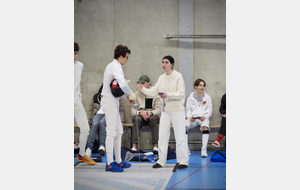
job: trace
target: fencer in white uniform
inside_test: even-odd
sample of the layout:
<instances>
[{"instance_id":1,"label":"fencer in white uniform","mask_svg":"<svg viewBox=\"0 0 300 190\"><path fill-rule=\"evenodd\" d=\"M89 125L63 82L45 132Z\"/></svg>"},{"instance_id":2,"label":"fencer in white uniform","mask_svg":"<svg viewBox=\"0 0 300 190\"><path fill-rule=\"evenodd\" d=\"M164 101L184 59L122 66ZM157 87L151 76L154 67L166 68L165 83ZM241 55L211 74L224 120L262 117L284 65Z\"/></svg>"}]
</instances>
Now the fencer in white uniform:
<instances>
[{"instance_id":1,"label":"fencer in white uniform","mask_svg":"<svg viewBox=\"0 0 300 190\"><path fill-rule=\"evenodd\" d=\"M186 107L186 122L187 130L191 129L197 126L200 126L200 130L202 133L202 141L201 156L203 157L207 157L207 146L209 138L209 133L210 129L209 126L210 122L210 118L212 115L213 108L212 104L212 100L210 96L206 93L205 94L204 89L206 85L205 81L201 79L197 79L194 83L194 88L195 86L196 91L191 93L187 100Z\"/></svg>"},{"instance_id":2,"label":"fencer in white uniform","mask_svg":"<svg viewBox=\"0 0 300 190\"><path fill-rule=\"evenodd\" d=\"M79 46L75 41L74 46L74 116L77 124L80 129L79 141L80 151L76 158L76 160L80 162L84 162L91 165L95 164L95 161L89 158L86 154L85 149L90 128L89 127L86 113L83 105L81 99L82 99L81 92L80 84L81 82L81 76L83 71L84 65L79 61L77 59L79 52Z\"/></svg>"},{"instance_id":3,"label":"fencer in white uniform","mask_svg":"<svg viewBox=\"0 0 300 190\"><path fill-rule=\"evenodd\" d=\"M129 87L124 77L124 74L122 69L122 65L125 65L128 60L128 57L131 52L127 47L122 45L118 45L115 50L114 60L106 66L104 73L103 80L102 101L103 111L104 109L106 120L106 148L106 152L107 160L106 171L122 172L124 168L130 167L130 164L122 161L121 156L121 142L123 131L121 120L119 113L119 97L116 97L112 94L110 85L113 80L116 79L119 86L125 94L129 95L129 100L135 100L135 95ZM115 155L115 161L114 163L113 156L113 151Z\"/></svg>"}]
</instances>

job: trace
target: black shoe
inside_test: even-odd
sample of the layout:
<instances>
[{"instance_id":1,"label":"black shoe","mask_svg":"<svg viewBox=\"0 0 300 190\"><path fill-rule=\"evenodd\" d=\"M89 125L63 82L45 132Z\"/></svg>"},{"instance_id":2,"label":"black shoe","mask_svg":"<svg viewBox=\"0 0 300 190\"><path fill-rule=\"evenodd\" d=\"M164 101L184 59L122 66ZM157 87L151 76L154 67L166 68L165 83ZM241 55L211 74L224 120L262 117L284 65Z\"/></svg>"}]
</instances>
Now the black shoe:
<instances>
[{"instance_id":1,"label":"black shoe","mask_svg":"<svg viewBox=\"0 0 300 190\"><path fill-rule=\"evenodd\" d=\"M182 164L178 166L178 169L183 169L189 167L186 165Z\"/></svg>"},{"instance_id":2,"label":"black shoe","mask_svg":"<svg viewBox=\"0 0 300 190\"><path fill-rule=\"evenodd\" d=\"M159 164L157 163L153 165L153 168L159 168L163 167Z\"/></svg>"}]
</instances>

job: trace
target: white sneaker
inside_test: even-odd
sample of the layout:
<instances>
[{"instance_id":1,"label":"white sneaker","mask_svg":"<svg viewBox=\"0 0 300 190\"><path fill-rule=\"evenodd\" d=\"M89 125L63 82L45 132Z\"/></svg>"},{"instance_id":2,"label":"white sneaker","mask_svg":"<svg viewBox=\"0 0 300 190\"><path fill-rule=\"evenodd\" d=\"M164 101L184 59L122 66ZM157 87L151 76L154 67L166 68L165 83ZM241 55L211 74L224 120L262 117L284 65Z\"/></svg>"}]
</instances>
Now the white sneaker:
<instances>
[{"instance_id":1,"label":"white sneaker","mask_svg":"<svg viewBox=\"0 0 300 190\"><path fill-rule=\"evenodd\" d=\"M103 156L105 155L105 147L102 145L101 145L98 150L98 151L102 157Z\"/></svg>"},{"instance_id":2,"label":"white sneaker","mask_svg":"<svg viewBox=\"0 0 300 190\"><path fill-rule=\"evenodd\" d=\"M206 149L202 149L201 152L201 157L207 157L207 150Z\"/></svg>"},{"instance_id":3,"label":"white sneaker","mask_svg":"<svg viewBox=\"0 0 300 190\"><path fill-rule=\"evenodd\" d=\"M137 151L137 149L135 148L130 149L133 151Z\"/></svg>"},{"instance_id":4,"label":"white sneaker","mask_svg":"<svg viewBox=\"0 0 300 190\"><path fill-rule=\"evenodd\" d=\"M86 150L86 154L90 159L91 157L92 152L90 148L87 148Z\"/></svg>"},{"instance_id":5,"label":"white sneaker","mask_svg":"<svg viewBox=\"0 0 300 190\"><path fill-rule=\"evenodd\" d=\"M78 149L80 146L80 144L79 143L75 143L74 145L74 149Z\"/></svg>"},{"instance_id":6,"label":"white sneaker","mask_svg":"<svg viewBox=\"0 0 300 190\"><path fill-rule=\"evenodd\" d=\"M220 143L217 141L216 141L213 143L211 144L216 147L220 147Z\"/></svg>"},{"instance_id":7,"label":"white sneaker","mask_svg":"<svg viewBox=\"0 0 300 190\"><path fill-rule=\"evenodd\" d=\"M153 150L154 151L158 151L158 147L154 147Z\"/></svg>"},{"instance_id":8,"label":"white sneaker","mask_svg":"<svg viewBox=\"0 0 300 190\"><path fill-rule=\"evenodd\" d=\"M102 150L105 151L105 147L102 145L101 145L98 150Z\"/></svg>"}]
</instances>

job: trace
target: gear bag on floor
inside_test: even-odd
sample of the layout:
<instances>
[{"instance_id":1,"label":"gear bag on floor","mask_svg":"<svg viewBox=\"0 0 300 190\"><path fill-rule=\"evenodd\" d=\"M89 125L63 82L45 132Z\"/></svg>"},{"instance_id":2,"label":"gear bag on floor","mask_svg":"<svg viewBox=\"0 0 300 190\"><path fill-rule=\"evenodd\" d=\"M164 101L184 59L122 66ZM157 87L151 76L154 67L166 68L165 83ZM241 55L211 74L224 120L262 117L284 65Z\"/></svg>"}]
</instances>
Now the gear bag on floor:
<instances>
[{"instance_id":1,"label":"gear bag on floor","mask_svg":"<svg viewBox=\"0 0 300 190\"><path fill-rule=\"evenodd\" d=\"M126 161L149 161L149 160L145 154L146 152L142 150L138 151L140 152L134 151L130 151L132 150L123 146L121 148L121 158ZM175 159L176 158L176 154L169 146L168 149L167 160L171 159ZM157 151L153 151L154 162L158 160L158 153ZM140 157L141 155L141 159Z\"/></svg>"},{"instance_id":2,"label":"gear bag on floor","mask_svg":"<svg viewBox=\"0 0 300 190\"><path fill-rule=\"evenodd\" d=\"M214 151L210 159L211 162L226 162L226 151L214 150Z\"/></svg>"}]
</instances>

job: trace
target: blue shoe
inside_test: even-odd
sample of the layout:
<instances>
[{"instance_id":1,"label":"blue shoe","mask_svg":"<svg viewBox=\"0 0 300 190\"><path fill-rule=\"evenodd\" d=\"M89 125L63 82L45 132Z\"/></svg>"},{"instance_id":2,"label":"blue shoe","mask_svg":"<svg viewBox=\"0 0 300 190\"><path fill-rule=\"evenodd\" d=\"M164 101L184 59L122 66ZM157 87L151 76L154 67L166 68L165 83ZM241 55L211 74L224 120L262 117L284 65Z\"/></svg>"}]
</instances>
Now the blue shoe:
<instances>
[{"instance_id":1,"label":"blue shoe","mask_svg":"<svg viewBox=\"0 0 300 190\"><path fill-rule=\"evenodd\" d=\"M119 164L118 165L119 167L124 168L128 168L132 165L131 164L126 162L127 161L121 160L123 161Z\"/></svg>"},{"instance_id":2,"label":"blue shoe","mask_svg":"<svg viewBox=\"0 0 300 190\"><path fill-rule=\"evenodd\" d=\"M110 165L106 164L105 172L106 171L119 172L123 172L124 171L123 168L119 167L119 166L116 162L112 162Z\"/></svg>"}]
</instances>

